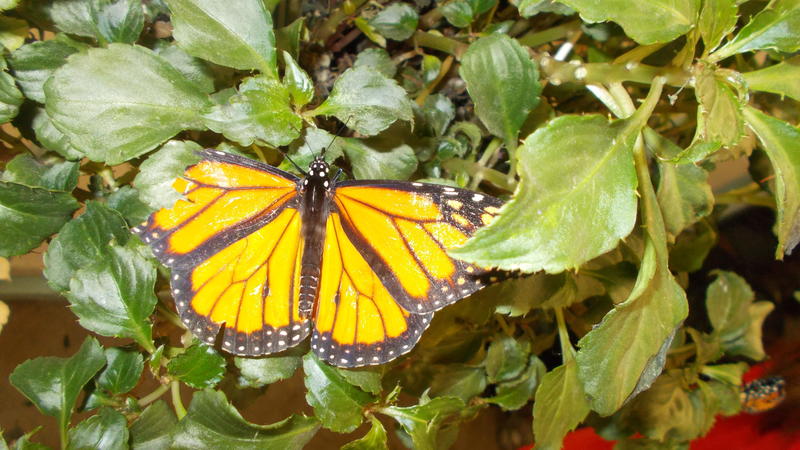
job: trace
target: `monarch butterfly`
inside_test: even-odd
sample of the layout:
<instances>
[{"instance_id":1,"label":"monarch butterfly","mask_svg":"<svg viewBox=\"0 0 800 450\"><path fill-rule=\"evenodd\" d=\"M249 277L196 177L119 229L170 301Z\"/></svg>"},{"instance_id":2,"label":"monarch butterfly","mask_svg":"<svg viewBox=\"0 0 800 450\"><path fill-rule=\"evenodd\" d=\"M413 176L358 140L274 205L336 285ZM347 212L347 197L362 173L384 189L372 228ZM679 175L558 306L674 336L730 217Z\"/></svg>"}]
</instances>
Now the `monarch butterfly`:
<instances>
[{"instance_id":1,"label":"monarch butterfly","mask_svg":"<svg viewBox=\"0 0 800 450\"><path fill-rule=\"evenodd\" d=\"M446 250L462 244L498 213L502 201L487 195L440 185L399 181L337 181L338 175L331 177L329 165L317 155L303 178L248 158L213 150L204 150L198 163L187 168L172 186L185 196L172 207L159 210L132 231L150 245L157 258L171 269L171 288L182 322L202 341L213 344L223 326L222 348L230 354L256 356L282 351L311 336L311 349L322 359L336 366L351 367L384 363L412 350L437 310L477 291L493 278L488 271L448 256Z\"/></svg>"}]
</instances>

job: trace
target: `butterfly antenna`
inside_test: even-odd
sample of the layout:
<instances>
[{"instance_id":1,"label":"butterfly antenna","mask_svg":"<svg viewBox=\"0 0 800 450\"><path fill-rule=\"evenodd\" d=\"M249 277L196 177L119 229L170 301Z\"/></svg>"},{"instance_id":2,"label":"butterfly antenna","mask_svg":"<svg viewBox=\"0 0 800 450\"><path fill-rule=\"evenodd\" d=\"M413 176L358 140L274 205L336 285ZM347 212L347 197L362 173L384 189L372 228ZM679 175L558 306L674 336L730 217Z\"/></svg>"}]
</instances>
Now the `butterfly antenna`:
<instances>
[{"instance_id":1,"label":"butterfly antenna","mask_svg":"<svg viewBox=\"0 0 800 450\"><path fill-rule=\"evenodd\" d=\"M332 146L336 139L342 132L346 127L350 119L350 117L348 117L348 119L342 123L342 124L338 129L330 142L327 147L323 148L321 153L320 156L323 157L328 149Z\"/></svg>"},{"instance_id":2,"label":"butterfly antenna","mask_svg":"<svg viewBox=\"0 0 800 450\"><path fill-rule=\"evenodd\" d=\"M306 175L306 171L299 166L296 162L292 160L288 153L284 153L285 158L298 170L301 174Z\"/></svg>"}]
</instances>

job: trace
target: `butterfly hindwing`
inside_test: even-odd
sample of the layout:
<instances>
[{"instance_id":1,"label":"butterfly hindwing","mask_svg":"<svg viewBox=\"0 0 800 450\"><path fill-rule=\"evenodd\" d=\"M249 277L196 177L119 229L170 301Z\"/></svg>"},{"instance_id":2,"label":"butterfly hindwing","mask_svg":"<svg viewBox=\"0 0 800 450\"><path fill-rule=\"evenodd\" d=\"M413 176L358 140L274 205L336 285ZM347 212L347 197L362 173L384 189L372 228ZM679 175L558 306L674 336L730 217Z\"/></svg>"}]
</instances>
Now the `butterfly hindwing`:
<instances>
[{"instance_id":1,"label":"butterfly hindwing","mask_svg":"<svg viewBox=\"0 0 800 450\"><path fill-rule=\"evenodd\" d=\"M429 324L434 313L416 314L410 313L399 305L344 231L341 218L338 212L333 212L327 219L320 288L315 316L315 327L311 342L312 350L321 358L337 366L350 367L384 363L410 351Z\"/></svg>"},{"instance_id":2,"label":"butterfly hindwing","mask_svg":"<svg viewBox=\"0 0 800 450\"><path fill-rule=\"evenodd\" d=\"M340 212L345 233L383 282L391 296L407 311L417 313L432 312L471 294L484 286L493 277L486 270L450 257L446 251L464 243L480 227L489 223L498 212L502 202L496 198L462 189L424 183L349 181L338 184L334 195L336 208Z\"/></svg>"}]
</instances>

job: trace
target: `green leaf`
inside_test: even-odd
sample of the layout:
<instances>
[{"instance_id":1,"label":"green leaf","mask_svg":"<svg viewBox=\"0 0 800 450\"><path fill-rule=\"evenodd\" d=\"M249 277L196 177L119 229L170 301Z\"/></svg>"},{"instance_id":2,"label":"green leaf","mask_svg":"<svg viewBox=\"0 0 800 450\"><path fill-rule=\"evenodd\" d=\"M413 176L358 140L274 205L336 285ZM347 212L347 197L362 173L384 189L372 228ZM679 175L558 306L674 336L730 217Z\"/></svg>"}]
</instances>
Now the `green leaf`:
<instances>
[{"instance_id":1,"label":"green leaf","mask_svg":"<svg viewBox=\"0 0 800 450\"><path fill-rule=\"evenodd\" d=\"M688 313L688 306L685 293L669 271L665 225L650 178L643 146L637 149L639 159L636 166L639 184L642 229L645 234L643 255L638 277L629 297L606 314L602 321L580 339L577 358L579 376L592 409L602 416L610 415L620 408L626 400L650 380L661 370L665 353L678 325L685 319Z\"/></svg>"},{"instance_id":2,"label":"green leaf","mask_svg":"<svg viewBox=\"0 0 800 450\"><path fill-rule=\"evenodd\" d=\"M715 335L719 337L723 351L730 355L741 355L759 361L765 357L761 336L761 329L764 319L774 307L773 303L764 301L754 303L755 295L745 280L733 272L718 271L716 280L708 287L706 298L706 307Z\"/></svg>"},{"instance_id":3,"label":"green leaf","mask_svg":"<svg viewBox=\"0 0 800 450\"><path fill-rule=\"evenodd\" d=\"M698 21L698 27L704 43L706 54L717 48L723 38L734 30L738 17L737 15L738 9L736 0L704 0Z\"/></svg>"},{"instance_id":4,"label":"green leaf","mask_svg":"<svg viewBox=\"0 0 800 450\"><path fill-rule=\"evenodd\" d=\"M523 407L534 395L546 371L546 367L542 361L534 355L531 355L526 369L518 379L503 382L498 385L496 389L496 395L486 399L486 401L497 405L506 411L512 411Z\"/></svg>"},{"instance_id":5,"label":"green leaf","mask_svg":"<svg viewBox=\"0 0 800 450\"><path fill-rule=\"evenodd\" d=\"M133 182L139 192L139 199L154 210L172 207L177 200L181 198L181 194L171 187L175 180L182 175L187 167L198 162L200 158L195 152L203 148L198 144L191 141L183 141L171 140L164 144L160 149L149 156L139 167L139 172Z\"/></svg>"},{"instance_id":6,"label":"green leaf","mask_svg":"<svg viewBox=\"0 0 800 450\"><path fill-rule=\"evenodd\" d=\"M57 153L68 160L76 160L81 158L85 155L73 147L70 143L68 138L59 130L54 125L44 108L38 107L35 111L31 126L39 143L46 149Z\"/></svg>"},{"instance_id":7,"label":"green leaf","mask_svg":"<svg viewBox=\"0 0 800 450\"><path fill-rule=\"evenodd\" d=\"M536 66L527 53L516 41L503 34L493 34L477 40L471 44L462 59L459 74L466 83L469 94L475 105L475 113L491 133L504 139L507 146L515 148L519 130L530 112L539 102L540 85Z\"/></svg>"},{"instance_id":8,"label":"green leaf","mask_svg":"<svg viewBox=\"0 0 800 450\"><path fill-rule=\"evenodd\" d=\"M152 339L152 325L148 319L154 309L157 299L153 292L156 276L154 264L137 250L137 241L131 239L126 246L111 246L107 254L107 259L102 269L80 268L75 272L69 282L69 290L66 294L73 312L78 316L80 324L87 329L104 336L123 337L132 338L145 349L154 350Z\"/></svg>"},{"instance_id":9,"label":"green leaf","mask_svg":"<svg viewBox=\"0 0 800 450\"><path fill-rule=\"evenodd\" d=\"M97 385L115 395L123 394L128 392L136 386L138 382L144 367L143 357L141 353L120 348L106 348L105 353L107 364L106 368L102 371L97 379Z\"/></svg>"},{"instance_id":10,"label":"green leaf","mask_svg":"<svg viewBox=\"0 0 800 450\"><path fill-rule=\"evenodd\" d=\"M108 42L131 44L137 40L142 31L145 17L141 2L137 0L110 0L100 1L94 0L91 5L92 18L96 26L96 32L98 39Z\"/></svg>"},{"instance_id":11,"label":"green leaf","mask_svg":"<svg viewBox=\"0 0 800 450\"><path fill-rule=\"evenodd\" d=\"M466 403L483 392L487 385L487 378L485 370L480 367L473 367L455 363L441 366L436 372L430 384L430 395L434 397L457 397L462 399Z\"/></svg>"},{"instance_id":12,"label":"green leaf","mask_svg":"<svg viewBox=\"0 0 800 450\"><path fill-rule=\"evenodd\" d=\"M252 77L243 81L239 87L239 93L230 97L225 104L213 106L202 115L207 127L244 146L264 143L274 146L287 145L300 135L303 120L294 113L290 105L290 92L287 87L275 80L262 77Z\"/></svg>"},{"instance_id":13,"label":"green leaf","mask_svg":"<svg viewBox=\"0 0 800 450\"><path fill-rule=\"evenodd\" d=\"M413 34L417 27L419 18L418 14L413 7L405 3L392 3L373 18L369 22L380 34L389 39L400 41L407 39Z\"/></svg>"},{"instance_id":14,"label":"green leaf","mask_svg":"<svg viewBox=\"0 0 800 450\"><path fill-rule=\"evenodd\" d=\"M699 10L700 2L695 0L651 0L632 4L626 0L608 0L601 2L590 0L558 0L579 12L582 19L588 22L614 21L624 29L626 34L640 44L650 44L671 41L684 34L694 27Z\"/></svg>"},{"instance_id":15,"label":"green leaf","mask_svg":"<svg viewBox=\"0 0 800 450\"><path fill-rule=\"evenodd\" d=\"M708 67L696 75L695 92L699 105L698 112L698 136L694 137L702 141L718 143L728 148L739 142L744 133L744 125L742 115L742 109L744 105L744 101L738 97L731 86L719 79L717 75L712 68Z\"/></svg>"},{"instance_id":16,"label":"green leaf","mask_svg":"<svg viewBox=\"0 0 800 450\"><path fill-rule=\"evenodd\" d=\"M307 104L313 99L314 93L314 86L312 81L308 74L301 68L288 52L284 51L283 57L285 68L283 83L287 88L294 104L296 108L301 108Z\"/></svg>"},{"instance_id":17,"label":"green leaf","mask_svg":"<svg viewBox=\"0 0 800 450\"><path fill-rule=\"evenodd\" d=\"M800 101L800 63L800 55L788 59L778 64L754 71L743 73L742 75L749 88L753 90L774 93L783 96L787 96L795 100Z\"/></svg>"},{"instance_id":18,"label":"green leaf","mask_svg":"<svg viewBox=\"0 0 800 450\"><path fill-rule=\"evenodd\" d=\"M212 347L200 342L196 342L186 350L186 351L171 359L167 366L167 372L173 377L196 389L203 389L212 388L220 382L225 374L226 362L224 358Z\"/></svg>"},{"instance_id":19,"label":"green leaf","mask_svg":"<svg viewBox=\"0 0 800 450\"><path fill-rule=\"evenodd\" d=\"M352 384L343 376L342 372L320 360L312 353L308 353L303 358L303 366L305 374L306 398L307 403L313 407L316 416L322 423L324 427L336 432L345 433L354 431L363 421L363 408L368 404L373 402L377 399L370 394L359 389Z\"/></svg>"},{"instance_id":20,"label":"green leaf","mask_svg":"<svg viewBox=\"0 0 800 450\"><path fill-rule=\"evenodd\" d=\"M387 434L381 422L375 416L370 416L371 427L365 436L342 446L340 450L369 450L388 449Z\"/></svg>"},{"instance_id":21,"label":"green leaf","mask_svg":"<svg viewBox=\"0 0 800 450\"><path fill-rule=\"evenodd\" d=\"M349 127L364 135L371 136L379 133L397 120L411 121L413 117L412 103L404 91L395 81L385 77L382 73L368 67L361 66L348 69L337 79L330 95L324 103L307 114L314 115L333 115Z\"/></svg>"},{"instance_id":22,"label":"green leaf","mask_svg":"<svg viewBox=\"0 0 800 450\"><path fill-rule=\"evenodd\" d=\"M9 51L14 51L24 44L25 39L29 32L29 28L28 23L24 20L6 16L0 16L0 43Z\"/></svg>"},{"instance_id":23,"label":"green leaf","mask_svg":"<svg viewBox=\"0 0 800 450\"><path fill-rule=\"evenodd\" d=\"M128 444L129 434L125 417L120 413L111 408L106 407L101 409L97 414L86 419L81 422L69 431L69 448L74 449L90 449L99 448L113 450L121 450L128 449Z\"/></svg>"},{"instance_id":24,"label":"green leaf","mask_svg":"<svg viewBox=\"0 0 800 450\"><path fill-rule=\"evenodd\" d=\"M186 415L179 423L170 448L180 449L217 448L280 450L302 449L318 430L319 424L315 418L298 415L293 415L282 421L267 425L257 425L245 421L237 410L228 403L223 393L215 391L199 391L195 393Z\"/></svg>"},{"instance_id":25,"label":"green leaf","mask_svg":"<svg viewBox=\"0 0 800 450\"><path fill-rule=\"evenodd\" d=\"M107 363L102 348L94 338L88 336L77 353L69 358L41 357L26 361L15 368L9 378L10 383L24 395L44 414L57 418L61 430L65 431L69 425L70 417L75 407L78 395L85 384Z\"/></svg>"},{"instance_id":26,"label":"green leaf","mask_svg":"<svg viewBox=\"0 0 800 450\"><path fill-rule=\"evenodd\" d=\"M669 266L674 271L681 272L694 272L701 269L704 262L710 251L717 241L717 234L710 224L706 221L700 221L695 225L683 231L676 239L675 243L672 247L669 257Z\"/></svg>"},{"instance_id":27,"label":"green leaf","mask_svg":"<svg viewBox=\"0 0 800 450\"><path fill-rule=\"evenodd\" d=\"M765 114L751 107L747 107L744 111L744 116L748 125L757 136L772 165L775 175L775 185L774 189L777 207L777 219L775 227L777 231L778 243L776 250L776 258L782 259L784 253L789 254L800 241L800 131L791 125L778 119Z\"/></svg>"},{"instance_id":28,"label":"green leaf","mask_svg":"<svg viewBox=\"0 0 800 450\"><path fill-rule=\"evenodd\" d=\"M17 116L20 106L24 99L22 94L16 86L14 78L5 71L7 67L4 59L0 58L0 123L5 123Z\"/></svg>"},{"instance_id":29,"label":"green leaf","mask_svg":"<svg viewBox=\"0 0 800 450\"><path fill-rule=\"evenodd\" d=\"M430 129L432 135L437 136L443 136L455 116L456 111L453 103L449 98L442 94L436 94L427 96L421 110L422 114L424 118L423 125Z\"/></svg>"},{"instance_id":30,"label":"green leaf","mask_svg":"<svg viewBox=\"0 0 800 450\"><path fill-rule=\"evenodd\" d=\"M511 0L511 3L518 8L520 16L524 18L529 18L543 12L550 12L561 15L571 15L575 13L572 9L562 4L553 2L552 0Z\"/></svg>"},{"instance_id":31,"label":"green leaf","mask_svg":"<svg viewBox=\"0 0 800 450\"><path fill-rule=\"evenodd\" d=\"M45 84L46 108L56 127L68 137L72 145L91 159L112 165L121 163L149 151L182 130L202 128L200 112L209 102L207 96L171 65L144 47L112 44L103 49L91 49L87 53L73 55Z\"/></svg>"},{"instance_id":32,"label":"green leaf","mask_svg":"<svg viewBox=\"0 0 800 450\"><path fill-rule=\"evenodd\" d=\"M579 382L577 366L573 358L569 358L565 363L544 375L536 392L536 398L533 409L533 426L537 449L559 449L565 435L583 421L589 412L589 405L585 397L581 383Z\"/></svg>"},{"instance_id":33,"label":"green leaf","mask_svg":"<svg viewBox=\"0 0 800 450\"><path fill-rule=\"evenodd\" d=\"M50 165L39 162L32 155L25 153L17 156L6 164L6 168L2 175L1 180L25 185L34 188L42 188L57 191L71 192L77 186L79 164L74 162L55 162Z\"/></svg>"},{"instance_id":34,"label":"green leaf","mask_svg":"<svg viewBox=\"0 0 800 450\"><path fill-rule=\"evenodd\" d=\"M495 0L455 0L444 5L441 9L443 16L453 25L460 28L466 27L472 23L477 17L492 8L498 2Z\"/></svg>"},{"instance_id":35,"label":"green leaf","mask_svg":"<svg viewBox=\"0 0 800 450\"><path fill-rule=\"evenodd\" d=\"M730 341L742 334L749 324L748 306L753 302L755 295L746 281L738 275L732 272L722 271L717 271L715 280L708 286L706 296L706 308L715 334L719 335L723 341Z\"/></svg>"},{"instance_id":36,"label":"green leaf","mask_svg":"<svg viewBox=\"0 0 800 450\"><path fill-rule=\"evenodd\" d=\"M474 13L469 3L464 0L457 0L448 3L441 7L441 14L446 18L449 23L456 27L461 28L468 27L474 18Z\"/></svg>"},{"instance_id":37,"label":"green leaf","mask_svg":"<svg viewBox=\"0 0 800 450\"><path fill-rule=\"evenodd\" d=\"M445 421L459 415L466 408L466 404L460 399L455 397L440 397L429 399L423 397L418 405L407 407L388 406L380 409L381 413L391 416L401 425L404 431L410 435L415 449L424 450L432 450L438 448L441 439L439 435Z\"/></svg>"},{"instance_id":38,"label":"green leaf","mask_svg":"<svg viewBox=\"0 0 800 450\"><path fill-rule=\"evenodd\" d=\"M763 10L753 17L748 24L741 29L734 39L729 42L710 56L712 62L718 61L738 53L761 49L772 49L782 52L792 53L800 49L800 0L779 0L770 3L770 7Z\"/></svg>"},{"instance_id":39,"label":"green leaf","mask_svg":"<svg viewBox=\"0 0 800 450\"><path fill-rule=\"evenodd\" d=\"M387 51L381 48L368 48L358 54L352 67L365 67L370 68L379 72L387 78L393 78L397 71L396 65L391 59Z\"/></svg>"},{"instance_id":40,"label":"green leaf","mask_svg":"<svg viewBox=\"0 0 800 450\"><path fill-rule=\"evenodd\" d=\"M479 230L474 237L463 246L448 253L482 266L527 272L543 270L552 273L579 267L587 261L616 247L620 239L629 234L636 220L636 178L632 155L632 148L637 132L624 120L610 123L602 116L560 116L531 135L517 151L519 184L513 198L503 207L500 215L490 225ZM585 226L591 220L592 227ZM599 204L597 198L605 199Z\"/></svg>"},{"instance_id":41,"label":"green leaf","mask_svg":"<svg viewBox=\"0 0 800 450\"><path fill-rule=\"evenodd\" d=\"M89 201L86 205L86 210L82 215L66 224L61 230L59 234L50 244L44 256L44 274L50 286L59 291L66 291L69 287L70 280L79 269L100 270L111 258L111 242L121 245L125 244L131 236L122 217L117 213L99 202Z\"/></svg>"},{"instance_id":42,"label":"green leaf","mask_svg":"<svg viewBox=\"0 0 800 450\"><path fill-rule=\"evenodd\" d=\"M4 10L2 11L13 9L17 7L19 2L19 0L0 0L0 10Z\"/></svg>"},{"instance_id":43,"label":"green leaf","mask_svg":"<svg viewBox=\"0 0 800 450\"><path fill-rule=\"evenodd\" d=\"M351 164L354 177L358 179L385 179L406 180L416 171L418 162L414 151L410 146L403 144L388 151L382 151L371 148L358 139L350 138L340 138L343 150Z\"/></svg>"},{"instance_id":44,"label":"green leaf","mask_svg":"<svg viewBox=\"0 0 800 450\"><path fill-rule=\"evenodd\" d=\"M350 384L357 387L361 390L375 395L380 394L383 389L382 384L382 369L379 367L360 367L362 368L350 369L337 369L340 375Z\"/></svg>"},{"instance_id":45,"label":"green leaf","mask_svg":"<svg viewBox=\"0 0 800 450\"><path fill-rule=\"evenodd\" d=\"M636 424L636 429L649 438L661 441L666 440L668 436L680 441L691 439L698 431L695 426L699 405L693 405L688 392L681 387L679 378L672 373L668 373L659 377L651 388L635 399L631 407L632 421Z\"/></svg>"},{"instance_id":46,"label":"green leaf","mask_svg":"<svg viewBox=\"0 0 800 450\"><path fill-rule=\"evenodd\" d=\"M767 315L773 310L775 305L768 301L760 301L749 305L748 312L750 319L749 325L743 336L733 342L723 343L723 348L727 355L740 355L758 361L767 357L763 347L762 334L762 327Z\"/></svg>"},{"instance_id":47,"label":"green leaf","mask_svg":"<svg viewBox=\"0 0 800 450\"><path fill-rule=\"evenodd\" d=\"M187 53L177 45L171 45L156 49L157 54L169 63L195 85L199 91L209 94L214 92L214 72L205 61L192 56Z\"/></svg>"},{"instance_id":48,"label":"green leaf","mask_svg":"<svg viewBox=\"0 0 800 450\"><path fill-rule=\"evenodd\" d=\"M305 17L301 16L293 21L292 23L275 30L276 46L279 50L288 51L294 58L298 57L300 50L300 42L304 32L307 29L305 25Z\"/></svg>"},{"instance_id":49,"label":"green leaf","mask_svg":"<svg viewBox=\"0 0 800 450\"><path fill-rule=\"evenodd\" d=\"M703 366L701 372L708 377L733 386L739 387L742 383L742 377L749 368L747 364L743 362L738 363L709 365Z\"/></svg>"},{"instance_id":50,"label":"green leaf","mask_svg":"<svg viewBox=\"0 0 800 450\"><path fill-rule=\"evenodd\" d=\"M45 103L44 85L47 80L58 68L62 66L70 55L79 52L77 48L66 40L57 38L45 41L38 41L24 45L12 53L9 59L9 64L13 70L17 83L26 97L40 103Z\"/></svg>"},{"instance_id":51,"label":"green leaf","mask_svg":"<svg viewBox=\"0 0 800 450\"><path fill-rule=\"evenodd\" d=\"M153 211L150 207L141 201L138 190L126 184L112 193L107 198L107 206L121 214L129 226L133 226L142 223Z\"/></svg>"},{"instance_id":52,"label":"green leaf","mask_svg":"<svg viewBox=\"0 0 800 450\"><path fill-rule=\"evenodd\" d=\"M528 360L528 356L522 346L513 337L506 335L498 335L489 346L484 364L485 364L488 380L492 383L508 380L517 377L526 367Z\"/></svg>"},{"instance_id":53,"label":"green leaf","mask_svg":"<svg viewBox=\"0 0 800 450\"><path fill-rule=\"evenodd\" d=\"M174 428L178 421L175 415L166 403L162 400L158 400L146 408L141 414L136 421L131 424L130 429L130 441L132 449L137 450L158 450L169 448L172 441L172 433Z\"/></svg>"},{"instance_id":54,"label":"green leaf","mask_svg":"<svg viewBox=\"0 0 800 450\"><path fill-rule=\"evenodd\" d=\"M51 191L39 188L32 188L19 184L0 181L0 237L0 256L6 257L24 254L39 245L44 239L58 231L69 220L71 213L80 206L69 193Z\"/></svg>"},{"instance_id":55,"label":"green leaf","mask_svg":"<svg viewBox=\"0 0 800 450\"><path fill-rule=\"evenodd\" d=\"M256 69L269 78L277 79L277 66L272 18L264 3L259 0L237 0L230 2L219 2L215 0L165 0L171 11L171 21L174 27L173 35L181 47L192 55L223 66L244 70Z\"/></svg>"},{"instance_id":56,"label":"green leaf","mask_svg":"<svg viewBox=\"0 0 800 450\"><path fill-rule=\"evenodd\" d=\"M93 1L69 0L53 1L49 11L50 18L57 28L65 33L92 38L96 37L96 28L92 18L91 12Z\"/></svg>"},{"instance_id":57,"label":"green leaf","mask_svg":"<svg viewBox=\"0 0 800 450\"><path fill-rule=\"evenodd\" d=\"M234 362L240 373L238 380L238 385L244 387L259 388L281 380L290 378L302 364L302 357L295 355L275 355L261 358L234 358Z\"/></svg>"},{"instance_id":58,"label":"green leaf","mask_svg":"<svg viewBox=\"0 0 800 450\"><path fill-rule=\"evenodd\" d=\"M42 426L35 427L36 428L20 437L16 440L10 450L51 450L51 448L45 445L34 442L30 440L35 434L41 430ZM8 450L8 447L2 447L6 443L0 438L0 449Z\"/></svg>"},{"instance_id":59,"label":"green leaf","mask_svg":"<svg viewBox=\"0 0 800 450\"><path fill-rule=\"evenodd\" d=\"M386 47L386 39L380 34L377 31L367 20L362 17L357 17L353 20L353 24L370 40L376 44L381 47Z\"/></svg>"},{"instance_id":60,"label":"green leaf","mask_svg":"<svg viewBox=\"0 0 800 450\"><path fill-rule=\"evenodd\" d=\"M673 238L679 235L682 231L710 213L714 203L714 197L708 182L708 173L703 169L692 164L684 164L658 163L660 174L657 196L667 231Z\"/></svg>"},{"instance_id":61,"label":"green leaf","mask_svg":"<svg viewBox=\"0 0 800 450\"><path fill-rule=\"evenodd\" d=\"M657 355L663 344L687 314L685 293L661 264L650 281L640 289L635 288L628 300L612 309L604 318L602 322L579 341L580 348L577 357L581 379L593 410L604 416L614 413L633 392L650 360ZM641 286L640 281L645 270L641 269L637 287Z\"/></svg>"}]
</instances>

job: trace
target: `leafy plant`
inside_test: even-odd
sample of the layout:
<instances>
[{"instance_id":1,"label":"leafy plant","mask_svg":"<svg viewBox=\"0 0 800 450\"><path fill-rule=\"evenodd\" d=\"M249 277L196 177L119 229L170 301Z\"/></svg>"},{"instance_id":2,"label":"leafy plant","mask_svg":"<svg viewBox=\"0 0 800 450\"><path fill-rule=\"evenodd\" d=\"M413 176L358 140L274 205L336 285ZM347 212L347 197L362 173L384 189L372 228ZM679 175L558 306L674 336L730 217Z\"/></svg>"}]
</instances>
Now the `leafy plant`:
<instances>
[{"instance_id":1,"label":"leafy plant","mask_svg":"<svg viewBox=\"0 0 800 450\"><path fill-rule=\"evenodd\" d=\"M21 255L48 241L44 273L51 287L65 295L82 326L98 335L126 338L130 345L105 348L89 337L71 358L38 357L17 367L9 381L45 414L56 418L62 447L155 448L299 448L321 428L355 435L347 448L386 448L391 429L408 447L437 448L453 444L460 425L489 408L532 411L536 447L557 449L566 433L585 422L621 444L681 444L707 433L717 414L736 414L740 379L749 362L764 359L760 326L774 304L757 300L745 279L730 271L716 271L704 297L685 293L716 241L716 221L731 203L766 205L775 209L778 260L800 242L800 131L792 125L800 98L800 2L793 0L512 1L512 6L485 0L385 4L351 0L327 10L328 2L176 0L94 0L0 1L3 54L0 87L4 171L0 183L0 257ZM301 165L329 144L326 158L355 178L421 179L484 190L509 199L497 220L452 254L467 261L519 274L440 312L413 353L385 366L346 371L320 362L305 346L263 358L236 358L191 339L176 316L166 288L167 273L128 228L179 197L168 187L204 146L234 152L294 170L282 157L286 151ZM295 374L301 367L313 416L293 415L267 426L248 422L237 411L238 389L260 390ZM770 166L752 164L758 180L743 188L712 193L707 175L722 160L765 157ZM131 393L144 377L156 380L160 386L145 396ZM331 144L336 120L351 130ZM16 441L16 449L32 446L30 433ZM186 409L180 385L194 389ZM75 410L97 412L76 424ZM185 336L180 342L168 336L177 327Z\"/></svg>"}]
</instances>

